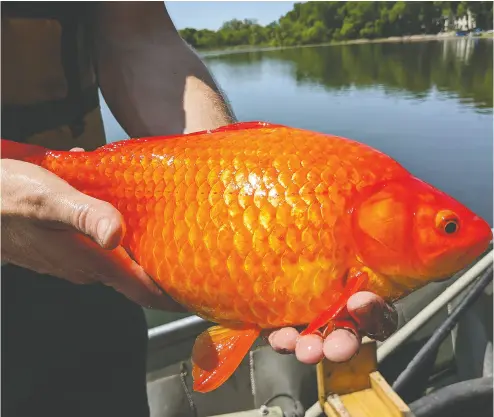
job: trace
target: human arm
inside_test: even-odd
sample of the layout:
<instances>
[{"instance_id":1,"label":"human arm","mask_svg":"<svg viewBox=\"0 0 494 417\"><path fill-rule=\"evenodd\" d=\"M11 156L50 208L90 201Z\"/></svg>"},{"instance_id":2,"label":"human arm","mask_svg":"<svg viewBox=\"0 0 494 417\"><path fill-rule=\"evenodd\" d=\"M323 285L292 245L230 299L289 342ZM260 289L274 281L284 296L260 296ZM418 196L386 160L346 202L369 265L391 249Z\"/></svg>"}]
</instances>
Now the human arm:
<instances>
[{"instance_id":1,"label":"human arm","mask_svg":"<svg viewBox=\"0 0 494 417\"><path fill-rule=\"evenodd\" d=\"M183 41L172 22L162 2L102 2L94 6L94 24L93 31L95 60L100 87L105 100L116 119L131 137L176 134L215 128L235 121L235 117L226 100L205 64L191 48Z\"/></svg>"}]
</instances>

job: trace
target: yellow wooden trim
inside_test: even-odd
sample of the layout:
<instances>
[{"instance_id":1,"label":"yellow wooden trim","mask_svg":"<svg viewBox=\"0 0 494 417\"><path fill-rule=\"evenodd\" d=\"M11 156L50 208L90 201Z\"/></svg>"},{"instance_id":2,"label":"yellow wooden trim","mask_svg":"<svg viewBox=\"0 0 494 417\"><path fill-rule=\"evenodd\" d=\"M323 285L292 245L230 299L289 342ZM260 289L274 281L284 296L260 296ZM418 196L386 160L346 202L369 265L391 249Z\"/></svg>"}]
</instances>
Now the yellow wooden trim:
<instances>
[{"instance_id":1,"label":"yellow wooden trim","mask_svg":"<svg viewBox=\"0 0 494 417\"><path fill-rule=\"evenodd\" d=\"M320 404L323 409L326 402L326 399L328 395L325 388L325 380L324 376L325 372L324 364L321 362L317 365L316 370L317 377L318 395L318 399Z\"/></svg>"},{"instance_id":2,"label":"yellow wooden trim","mask_svg":"<svg viewBox=\"0 0 494 417\"><path fill-rule=\"evenodd\" d=\"M335 393L340 395L367 388L370 388L370 383L369 374L377 369L376 342L367 338L362 343L359 353L349 361L345 363L333 363L325 359L318 364L317 371L319 394L320 401L325 401L329 394Z\"/></svg>"},{"instance_id":3,"label":"yellow wooden trim","mask_svg":"<svg viewBox=\"0 0 494 417\"><path fill-rule=\"evenodd\" d=\"M326 407L332 412L331 416L340 417L351 417L348 410L342 400L342 397L340 397L336 394L328 396L327 403L325 404L329 407Z\"/></svg>"},{"instance_id":4,"label":"yellow wooden trim","mask_svg":"<svg viewBox=\"0 0 494 417\"><path fill-rule=\"evenodd\" d=\"M317 365L318 398L324 412L329 417L412 417L413 415L405 402L396 394L377 370L377 345L375 341L369 339L365 339L358 354L347 363L332 363L327 360L323 360Z\"/></svg>"},{"instance_id":5,"label":"yellow wooden trim","mask_svg":"<svg viewBox=\"0 0 494 417\"><path fill-rule=\"evenodd\" d=\"M370 374L370 380L372 389L374 390L383 402L387 405L390 410L394 410L393 416L400 417L404 416L409 417L412 415L410 408L408 406L389 385L379 372L374 372Z\"/></svg>"}]
</instances>

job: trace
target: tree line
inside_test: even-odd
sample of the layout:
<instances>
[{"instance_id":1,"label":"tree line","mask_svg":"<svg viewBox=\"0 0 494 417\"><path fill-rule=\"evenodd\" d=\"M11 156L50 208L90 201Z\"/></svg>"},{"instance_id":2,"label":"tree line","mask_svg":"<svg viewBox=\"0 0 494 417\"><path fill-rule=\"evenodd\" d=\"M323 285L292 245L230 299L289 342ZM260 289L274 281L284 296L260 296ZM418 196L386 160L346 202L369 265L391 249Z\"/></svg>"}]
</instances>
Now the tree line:
<instances>
[{"instance_id":1,"label":"tree line","mask_svg":"<svg viewBox=\"0 0 494 417\"><path fill-rule=\"evenodd\" d=\"M202 29L187 28L180 30L181 37L195 49L213 49L240 46L289 46L314 44L365 38L370 39L421 34L436 34L444 30L446 18L450 26L449 30L454 30L454 20L470 13L476 21L477 27L485 30L492 29L493 9L493 2L484 1L478 2L405 1L365 2L310 1L305 3L295 3L293 9L277 20L265 26L259 25L255 19L233 20L224 23L218 31Z\"/></svg>"}]
</instances>

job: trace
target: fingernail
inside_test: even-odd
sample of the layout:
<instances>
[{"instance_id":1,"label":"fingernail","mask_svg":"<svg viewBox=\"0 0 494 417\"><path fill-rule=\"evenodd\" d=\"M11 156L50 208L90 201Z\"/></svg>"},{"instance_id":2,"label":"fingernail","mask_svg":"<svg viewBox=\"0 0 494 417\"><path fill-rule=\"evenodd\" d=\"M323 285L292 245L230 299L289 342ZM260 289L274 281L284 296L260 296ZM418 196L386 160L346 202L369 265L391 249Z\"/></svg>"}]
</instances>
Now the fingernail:
<instances>
[{"instance_id":1,"label":"fingernail","mask_svg":"<svg viewBox=\"0 0 494 417\"><path fill-rule=\"evenodd\" d=\"M97 226L97 236L100 242L103 246L106 242L109 233L110 219L109 219L105 217L101 219L100 219Z\"/></svg>"}]
</instances>

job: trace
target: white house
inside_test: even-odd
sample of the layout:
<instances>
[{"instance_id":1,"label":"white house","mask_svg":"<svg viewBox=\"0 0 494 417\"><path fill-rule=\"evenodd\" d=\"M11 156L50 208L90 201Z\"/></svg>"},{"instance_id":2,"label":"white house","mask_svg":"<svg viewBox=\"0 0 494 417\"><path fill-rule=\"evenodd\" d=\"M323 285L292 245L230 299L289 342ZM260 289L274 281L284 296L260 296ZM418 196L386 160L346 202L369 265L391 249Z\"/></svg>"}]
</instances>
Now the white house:
<instances>
[{"instance_id":1,"label":"white house","mask_svg":"<svg viewBox=\"0 0 494 417\"><path fill-rule=\"evenodd\" d=\"M464 31L476 28L476 21L469 9L466 15L459 17L453 16L451 13L449 17L445 17L444 24L444 31L453 30L460 30Z\"/></svg>"}]
</instances>

